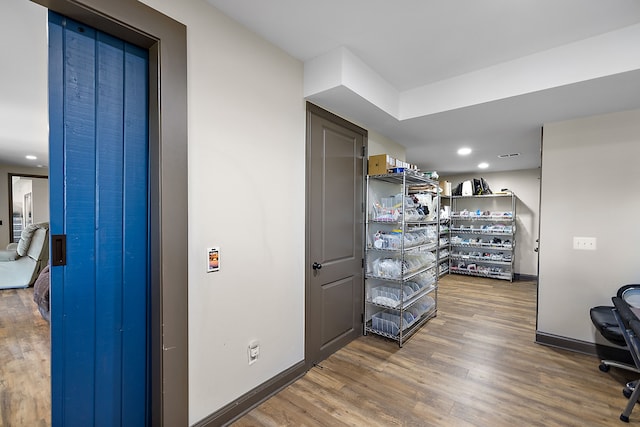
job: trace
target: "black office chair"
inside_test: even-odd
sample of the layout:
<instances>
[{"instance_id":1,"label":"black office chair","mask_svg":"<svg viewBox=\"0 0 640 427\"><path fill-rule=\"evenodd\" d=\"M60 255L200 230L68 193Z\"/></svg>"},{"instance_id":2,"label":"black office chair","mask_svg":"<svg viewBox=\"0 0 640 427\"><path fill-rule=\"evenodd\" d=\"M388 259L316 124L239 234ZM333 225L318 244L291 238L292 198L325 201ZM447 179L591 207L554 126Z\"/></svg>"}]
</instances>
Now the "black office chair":
<instances>
[{"instance_id":1,"label":"black office chair","mask_svg":"<svg viewBox=\"0 0 640 427\"><path fill-rule=\"evenodd\" d=\"M603 358L599 366L600 371L607 372L611 366L616 367L640 374L640 322L638 316L633 312L631 307L640 307L640 284L631 284L620 287L616 296L612 298L613 306L601 306L593 307L590 311L590 316L594 325L604 338L613 344L623 348L615 349L600 345L599 350L610 348L609 352L619 350L616 359ZM640 388L637 380L629 382L623 390L624 396L630 399L628 403L620 417L622 421L628 422L632 410L640 396Z\"/></svg>"},{"instance_id":2,"label":"black office chair","mask_svg":"<svg viewBox=\"0 0 640 427\"><path fill-rule=\"evenodd\" d=\"M624 338L623 334L613 313L614 306L597 306L590 309L590 317L595 327L606 340L617 346L625 348L623 352L600 348L604 355L611 357L612 353L616 353L616 359L603 357L598 368L603 372L608 372L610 367L614 367L631 371L636 373L640 373L640 369L636 368ZM640 284L629 284L619 288L616 296L626 301L631 305L640 307ZM630 395L635 385L633 382L628 384L629 391L624 393Z\"/></svg>"},{"instance_id":3,"label":"black office chair","mask_svg":"<svg viewBox=\"0 0 640 427\"><path fill-rule=\"evenodd\" d=\"M627 354L628 349L620 328L613 314L613 306L597 306L590 309L590 317L595 327L598 331L607 341L620 347L625 347ZM607 349L598 348L601 357L605 357L600 360L599 368L601 372L608 372L612 366L618 368L638 373L640 372L635 366L631 364L630 354L622 360L624 358L618 356L616 359L606 357L612 357L612 351Z\"/></svg>"},{"instance_id":4,"label":"black office chair","mask_svg":"<svg viewBox=\"0 0 640 427\"><path fill-rule=\"evenodd\" d=\"M637 314L633 312L631 306L623 298L613 297L612 301L615 307L613 312L616 319L621 326L621 330L625 341L636 366L640 369L640 321ZM640 387L636 387L629 396L629 400L624 410L620 416L620 421L629 422L629 417L636 403L640 397Z\"/></svg>"}]
</instances>

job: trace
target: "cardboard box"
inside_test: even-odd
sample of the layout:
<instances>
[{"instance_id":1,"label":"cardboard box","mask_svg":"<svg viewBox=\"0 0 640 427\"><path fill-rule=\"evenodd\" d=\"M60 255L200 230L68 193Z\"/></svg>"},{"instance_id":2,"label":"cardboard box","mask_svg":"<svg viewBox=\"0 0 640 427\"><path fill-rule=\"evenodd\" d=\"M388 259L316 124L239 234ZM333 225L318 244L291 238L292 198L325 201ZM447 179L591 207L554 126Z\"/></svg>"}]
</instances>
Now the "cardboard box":
<instances>
[{"instance_id":1,"label":"cardboard box","mask_svg":"<svg viewBox=\"0 0 640 427\"><path fill-rule=\"evenodd\" d=\"M451 182L444 180L446 181L440 181L439 184L440 188L442 188L442 193L440 193L444 196L451 196L452 189L451 186Z\"/></svg>"},{"instance_id":2,"label":"cardboard box","mask_svg":"<svg viewBox=\"0 0 640 427\"><path fill-rule=\"evenodd\" d=\"M388 169L395 168L396 166L396 159L386 154L379 155L375 155L369 156L368 167L368 175L380 175L388 173Z\"/></svg>"}]
</instances>

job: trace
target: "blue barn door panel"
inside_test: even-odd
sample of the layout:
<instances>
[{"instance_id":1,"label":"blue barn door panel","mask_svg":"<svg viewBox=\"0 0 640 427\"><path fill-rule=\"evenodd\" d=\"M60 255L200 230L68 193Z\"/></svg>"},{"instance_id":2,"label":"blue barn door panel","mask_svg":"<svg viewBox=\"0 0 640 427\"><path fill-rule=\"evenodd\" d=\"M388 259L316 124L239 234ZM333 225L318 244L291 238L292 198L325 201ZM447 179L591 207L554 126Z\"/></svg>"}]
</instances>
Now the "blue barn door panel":
<instances>
[{"instance_id":1,"label":"blue barn door panel","mask_svg":"<svg viewBox=\"0 0 640 427\"><path fill-rule=\"evenodd\" d=\"M127 425L138 426L146 424L148 379L147 372L148 229L148 134L147 119L148 63L147 52L91 28L50 12L50 117L51 233L67 235L67 266L52 267L52 420L54 425Z\"/></svg>"},{"instance_id":2,"label":"blue barn door panel","mask_svg":"<svg viewBox=\"0 0 640 427\"><path fill-rule=\"evenodd\" d=\"M49 48L48 58L49 62L48 80L49 100L49 174L50 208L50 234L64 234L64 133L64 85L63 66L64 62L62 21L61 17L50 13L48 26ZM64 289L61 285L64 281L64 268L50 268L50 306L56 309L51 311L51 389L52 411L52 426L63 425L64 391L62 377L64 373L64 354L62 354L63 331L61 327L63 323Z\"/></svg>"},{"instance_id":3,"label":"blue barn door panel","mask_svg":"<svg viewBox=\"0 0 640 427\"><path fill-rule=\"evenodd\" d=\"M96 409L95 418L105 425L118 425L122 414L118 398L111 395L122 388L122 376L113 374L122 372L122 361L119 355L122 349L121 337L118 331L121 327L123 290L121 286L113 286L122 282L122 232L123 222L122 218L123 206L122 198L123 186L122 172L123 166L123 136L122 121L124 108L123 81L122 77L124 68L123 53L123 41L98 33L96 39L96 105L95 160L96 170L92 182L96 187L95 209L96 213L96 274L95 287L97 299L95 304L96 316L95 334L96 338L96 377L95 381Z\"/></svg>"},{"instance_id":4,"label":"blue barn door panel","mask_svg":"<svg viewBox=\"0 0 640 427\"><path fill-rule=\"evenodd\" d=\"M150 282L149 261L149 252L148 162L148 52L127 43L125 47L124 91L125 97L124 149L123 168L123 231L123 246L126 250L123 261L123 288L127 290L123 294L122 304L123 312L123 325L122 346L127 355L127 363L123 365L123 378L140 378L143 374L148 375L147 332L150 328L148 321L148 311L138 309L140 305L149 301L148 283ZM148 376L144 381L136 381L123 388L123 412L127 414L132 426L140 426L148 414L143 411L147 406L140 405L140 396L147 396Z\"/></svg>"},{"instance_id":5,"label":"blue barn door panel","mask_svg":"<svg viewBox=\"0 0 640 427\"><path fill-rule=\"evenodd\" d=\"M51 106L60 106L60 111L51 113L50 126L52 133L50 144L50 174L54 178L51 183L51 234L67 234L67 267L52 267L51 281L52 311L52 421L54 425L67 425L68 421L88 422L94 418L94 405L81 402L87 396L92 396L95 380L93 364L95 349L95 323L93 312L95 297L95 272L93 244L95 187L94 136L95 100L93 91L95 78L93 32L87 28L80 33L80 27L55 16L56 20L50 20L50 49L60 48L60 61L55 61L61 68L54 71L54 60L50 64L50 72L54 77L50 79ZM53 137L59 127L62 131L57 139ZM50 57L57 57L59 52L51 52ZM54 94L62 96L60 100L54 99ZM55 83L63 84L61 88L55 87ZM63 183L59 189L57 183ZM54 122L54 117L60 121Z\"/></svg>"}]
</instances>

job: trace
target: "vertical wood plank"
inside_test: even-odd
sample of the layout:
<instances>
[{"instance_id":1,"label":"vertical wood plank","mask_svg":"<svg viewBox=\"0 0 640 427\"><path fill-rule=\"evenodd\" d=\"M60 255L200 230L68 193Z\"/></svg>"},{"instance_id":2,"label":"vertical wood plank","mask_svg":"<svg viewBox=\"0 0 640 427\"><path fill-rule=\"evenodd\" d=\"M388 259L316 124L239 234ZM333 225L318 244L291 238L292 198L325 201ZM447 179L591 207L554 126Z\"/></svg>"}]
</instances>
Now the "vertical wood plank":
<instances>
[{"instance_id":1,"label":"vertical wood plank","mask_svg":"<svg viewBox=\"0 0 640 427\"><path fill-rule=\"evenodd\" d=\"M95 394L96 408L95 425L113 426L121 424L121 400L120 391L122 387L122 310L123 290L122 286L123 230L123 133L124 97L124 42L108 35L98 32L96 41L97 53L97 74L96 78L97 94L96 134L96 174L95 178L96 192L95 210L97 218L96 253L96 375Z\"/></svg>"},{"instance_id":2,"label":"vertical wood plank","mask_svg":"<svg viewBox=\"0 0 640 427\"><path fill-rule=\"evenodd\" d=\"M125 49L124 158L124 184L123 188L124 210L124 277L123 320L123 349L127 357L127 363L123 365L123 378L131 378L135 376L138 380L127 384L122 393L123 426L142 426L146 417L148 380L147 369L148 291L149 275L148 234L148 109L148 52L126 43Z\"/></svg>"},{"instance_id":3,"label":"vertical wood plank","mask_svg":"<svg viewBox=\"0 0 640 427\"><path fill-rule=\"evenodd\" d=\"M63 312L64 318L64 418L79 423L92 424L95 417L95 400L86 398L94 395L95 373L95 246L95 130L95 30L65 19L64 103L65 139L65 187L64 191L65 231L67 238L67 265L63 267L65 271Z\"/></svg>"},{"instance_id":4,"label":"vertical wood plank","mask_svg":"<svg viewBox=\"0 0 640 427\"><path fill-rule=\"evenodd\" d=\"M64 177L64 157L63 86L63 54L64 46L63 39L62 16L49 12L48 21L49 50L48 54L49 64L48 76L49 82L49 180L50 208L50 234L64 234L64 205L63 201ZM62 376L64 371L63 342L64 337L63 328L63 310L53 310L51 314L51 389L52 425L64 425L63 408L64 382ZM51 268L50 273L51 288L50 293L50 301L52 306L63 307L63 296L64 268Z\"/></svg>"}]
</instances>

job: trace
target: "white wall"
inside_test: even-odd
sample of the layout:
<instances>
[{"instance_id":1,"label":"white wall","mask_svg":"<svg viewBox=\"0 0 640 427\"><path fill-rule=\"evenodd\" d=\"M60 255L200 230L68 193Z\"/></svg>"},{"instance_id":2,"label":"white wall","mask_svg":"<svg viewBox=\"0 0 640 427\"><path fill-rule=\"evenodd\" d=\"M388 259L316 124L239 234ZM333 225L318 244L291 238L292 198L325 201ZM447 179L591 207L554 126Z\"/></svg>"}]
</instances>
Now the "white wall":
<instances>
[{"instance_id":1,"label":"white wall","mask_svg":"<svg viewBox=\"0 0 640 427\"><path fill-rule=\"evenodd\" d=\"M368 154L369 156L381 154L387 154L396 159L406 161L406 151L405 147L379 133L368 130Z\"/></svg>"},{"instance_id":2,"label":"white wall","mask_svg":"<svg viewBox=\"0 0 640 427\"><path fill-rule=\"evenodd\" d=\"M540 182L540 169L530 169L515 171L489 173L481 172L474 174L440 177L440 181L449 180L452 184L452 190L459 183L465 180L482 177L487 181L492 191L496 192L502 189L507 188L514 192L517 197L516 210L516 248L514 256L514 269L515 273L534 276L538 274L538 256L534 250L537 246L539 218Z\"/></svg>"},{"instance_id":3,"label":"white wall","mask_svg":"<svg viewBox=\"0 0 640 427\"><path fill-rule=\"evenodd\" d=\"M0 220L2 221L2 225L0 225L0 249L5 248L9 242L10 233L9 222L10 209L8 203L8 191L9 187L8 174L43 175L48 175L48 168L29 168L16 166L0 165ZM48 187L47 190L47 210L46 214L48 219Z\"/></svg>"},{"instance_id":4,"label":"white wall","mask_svg":"<svg viewBox=\"0 0 640 427\"><path fill-rule=\"evenodd\" d=\"M27 224L29 220L24 209L24 196L31 193L31 222L35 224L49 221L49 183L47 178L23 177L21 178L13 177L13 199L14 211L20 211L23 217L22 220L23 227Z\"/></svg>"},{"instance_id":5,"label":"white wall","mask_svg":"<svg viewBox=\"0 0 640 427\"><path fill-rule=\"evenodd\" d=\"M32 184L31 180L27 179L12 179L12 189L13 205L12 209L15 214L16 211L20 212L21 219L23 226L29 222L28 213L26 216L24 199L25 195L32 192ZM33 209L33 202L32 204L32 211Z\"/></svg>"},{"instance_id":6,"label":"white wall","mask_svg":"<svg viewBox=\"0 0 640 427\"><path fill-rule=\"evenodd\" d=\"M295 364L304 359L304 330L305 104L303 97L303 64L227 18L203 0L145 0L146 4L187 25L188 57L189 205L184 207L189 213L189 316L189 420L193 424ZM206 274L207 258L206 248L220 245L220 272ZM247 346L254 338L260 341L260 358L254 365L248 365Z\"/></svg>"},{"instance_id":7,"label":"white wall","mask_svg":"<svg viewBox=\"0 0 640 427\"><path fill-rule=\"evenodd\" d=\"M561 122L545 124L543 149L542 176L540 268L538 306L538 328L540 332L594 343L595 332L589 317L589 308L596 305L609 305L618 287L628 283L640 283L639 254L640 226L637 220L640 202L640 109ZM580 251L572 249L573 236L597 237L597 251Z\"/></svg>"},{"instance_id":8,"label":"white wall","mask_svg":"<svg viewBox=\"0 0 640 427\"><path fill-rule=\"evenodd\" d=\"M1 0L0 5L0 47L2 54L2 65L0 69L0 156L0 163L13 164L17 161L23 161L26 154L36 155L40 160L32 162L34 167L47 158L48 144L48 95L47 86L48 82L47 9L28 0Z\"/></svg>"},{"instance_id":9,"label":"white wall","mask_svg":"<svg viewBox=\"0 0 640 427\"><path fill-rule=\"evenodd\" d=\"M49 183L47 179L32 178L33 208L33 219L34 223L49 222Z\"/></svg>"}]
</instances>

